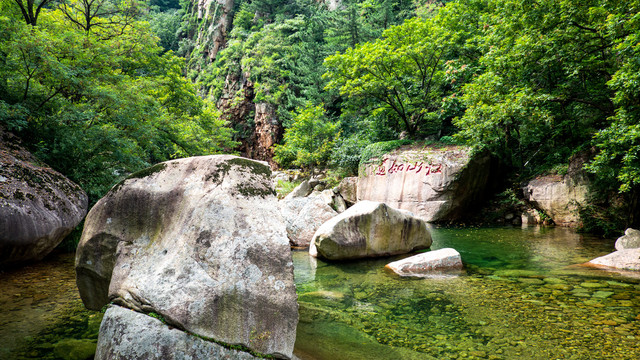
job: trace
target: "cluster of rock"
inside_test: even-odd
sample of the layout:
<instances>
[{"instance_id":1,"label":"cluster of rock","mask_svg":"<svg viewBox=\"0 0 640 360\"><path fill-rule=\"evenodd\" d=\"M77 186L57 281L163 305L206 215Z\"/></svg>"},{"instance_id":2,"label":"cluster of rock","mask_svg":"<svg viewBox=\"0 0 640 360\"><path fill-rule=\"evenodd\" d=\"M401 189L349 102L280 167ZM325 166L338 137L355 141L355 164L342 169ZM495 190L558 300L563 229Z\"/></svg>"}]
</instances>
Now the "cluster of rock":
<instances>
[{"instance_id":1,"label":"cluster of rock","mask_svg":"<svg viewBox=\"0 0 640 360\"><path fill-rule=\"evenodd\" d=\"M277 202L271 183L271 171L265 164L233 156L206 156L165 162L133 175L115 187L93 207L87 217L76 257L77 284L84 303L89 309L99 309L108 303L112 304L105 314L98 341L97 359L132 358L162 359L169 358L253 358L249 352L238 352L220 344L234 345L251 352L282 358L292 358L298 315L290 248L283 220L276 210Z\"/></svg>"},{"instance_id":2,"label":"cluster of rock","mask_svg":"<svg viewBox=\"0 0 640 360\"><path fill-rule=\"evenodd\" d=\"M80 222L87 212L88 200L86 193L76 184L38 160L22 146L18 138L0 128L0 268L35 260L40 260L52 251Z\"/></svg>"},{"instance_id":3,"label":"cluster of rock","mask_svg":"<svg viewBox=\"0 0 640 360\"><path fill-rule=\"evenodd\" d=\"M612 268L624 270L640 270L640 232L639 230L628 228L622 237L618 238L615 244L616 251L607 255L594 259L586 264L598 267Z\"/></svg>"}]
</instances>

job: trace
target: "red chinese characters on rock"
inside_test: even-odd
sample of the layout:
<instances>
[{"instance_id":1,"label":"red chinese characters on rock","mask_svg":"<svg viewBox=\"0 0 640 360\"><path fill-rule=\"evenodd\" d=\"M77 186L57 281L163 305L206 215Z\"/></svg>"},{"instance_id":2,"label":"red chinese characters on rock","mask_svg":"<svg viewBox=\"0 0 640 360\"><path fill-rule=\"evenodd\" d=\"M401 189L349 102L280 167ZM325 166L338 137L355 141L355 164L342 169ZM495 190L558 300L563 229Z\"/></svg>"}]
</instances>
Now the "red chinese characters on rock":
<instances>
[{"instance_id":1,"label":"red chinese characters on rock","mask_svg":"<svg viewBox=\"0 0 640 360\"><path fill-rule=\"evenodd\" d=\"M387 161L390 160L386 158L382 160L381 164L373 169L372 175L380 176L384 176L388 174L391 174L403 172L418 174L423 172L426 177L431 174L442 173L442 164L435 164L420 162L410 163L406 164L402 163L398 163L395 159L387 169Z\"/></svg>"}]
</instances>

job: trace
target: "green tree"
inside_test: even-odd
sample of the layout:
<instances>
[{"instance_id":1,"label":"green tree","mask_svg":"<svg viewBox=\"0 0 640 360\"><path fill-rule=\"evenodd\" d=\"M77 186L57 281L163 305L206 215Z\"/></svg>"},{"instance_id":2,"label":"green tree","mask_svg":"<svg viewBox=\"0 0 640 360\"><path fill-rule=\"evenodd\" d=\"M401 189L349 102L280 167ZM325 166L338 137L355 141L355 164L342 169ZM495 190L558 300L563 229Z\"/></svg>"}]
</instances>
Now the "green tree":
<instances>
[{"instance_id":1,"label":"green tree","mask_svg":"<svg viewBox=\"0 0 640 360\"><path fill-rule=\"evenodd\" d=\"M285 166L291 164L312 170L314 168L326 165L335 142L339 137L338 128L339 124L328 121L324 115L324 110L322 106L314 106L309 105L299 109L293 120L293 124L287 129L284 135L284 145L276 145L275 154L275 160L280 164Z\"/></svg>"}]
</instances>

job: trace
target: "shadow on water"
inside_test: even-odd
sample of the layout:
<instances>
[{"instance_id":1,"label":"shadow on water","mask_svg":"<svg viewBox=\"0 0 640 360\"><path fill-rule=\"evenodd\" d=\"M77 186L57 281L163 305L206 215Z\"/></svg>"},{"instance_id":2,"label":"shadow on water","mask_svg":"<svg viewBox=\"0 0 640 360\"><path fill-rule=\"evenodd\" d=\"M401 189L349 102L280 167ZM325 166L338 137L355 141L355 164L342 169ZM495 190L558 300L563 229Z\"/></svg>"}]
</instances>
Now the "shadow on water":
<instances>
[{"instance_id":1,"label":"shadow on water","mask_svg":"<svg viewBox=\"0 0 640 360\"><path fill-rule=\"evenodd\" d=\"M452 246L461 253L467 273L456 277L423 279L399 277L384 270L384 265L403 256L344 263L328 263L311 258L303 251L293 252L295 275L300 307L300 318L295 354L302 359L494 359L640 359L640 350L636 345L640 337L640 280L575 265L613 251L613 241L578 234L568 228L432 228L433 250Z\"/></svg>"}]
</instances>

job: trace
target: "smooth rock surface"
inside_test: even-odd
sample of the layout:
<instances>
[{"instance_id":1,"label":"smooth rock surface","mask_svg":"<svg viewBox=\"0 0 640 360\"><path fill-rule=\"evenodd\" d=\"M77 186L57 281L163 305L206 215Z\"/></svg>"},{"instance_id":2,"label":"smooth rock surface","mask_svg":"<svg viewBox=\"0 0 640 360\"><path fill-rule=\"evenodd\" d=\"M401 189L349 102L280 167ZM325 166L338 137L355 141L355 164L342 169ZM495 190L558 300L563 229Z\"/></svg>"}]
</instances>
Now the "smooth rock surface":
<instances>
[{"instance_id":1,"label":"smooth rock surface","mask_svg":"<svg viewBox=\"0 0 640 360\"><path fill-rule=\"evenodd\" d=\"M18 138L0 128L0 268L34 260L40 260L48 254L77 226L87 213L88 203L87 195L79 186L41 162L21 146Z\"/></svg>"},{"instance_id":2,"label":"smooth rock surface","mask_svg":"<svg viewBox=\"0 0 640 360\"><path fill-rule=\"evenodd\" d=\"M287 235L292 246L308 247L317 229L325 222L339 214L330 207L322 197L318 196L310 196L308 197L300 197L286 198L280 202L280 209L286 225Z\"/></svg>"},{"instance_id":3,"label":"smooth rock surface","mask_svg":"<svg viewBox=\"0 0 640 360\"><path fill-rule=\"evenodd\" d=\"M632 228L627 228L624 235L617 239L615 246L616 250L633 249L640 248L640 231Z\"/></svg>"},{"instance_id":4,"label":"smooth rock surface","mask_svg":"<svg viewBox=\"0 0 640 360\"><path fill-rule=\"evenodd\" d=\"M484 195L489 177L491 160L488 155L482 154L471 157L471 148L459 146L450 146L441 148L427 148L419 150L397 150L385 155L380 159L372 159L368 165L360 167L357 188L357 199L383 202L394 208L408 210L425 221L455 220L459 218L472 207L477 206Z\"/></svg>"},{"instance_id":5,"label":"smooth rock surface","mask_svg":"<svg viewBox=\"0 0 640 360\"><path fill-rule=\"evenodd\" d=\"M416 255L387 264L386 266L399 275L404 276L423 276L447 270L460 270L463 266L460 255L455 249L449 248L445 248L437 250L423 253Z\"/></svg>"},{"instance_id":6,"label":"smooth rock surface","mask_svg":"<svg viewBox=\"0 0 640 360\"><path fill-rule=\"evenodd\" d=\"M130 359L163 360L184 360L191 359L195 360L216 359L256 359L252 355L246 352L225 348L213 342L196 337L178 329L169 327L156 318L118 306L110 306L105 313L100 329L95 360Z\"/></svg>"},{"instance_id":7,"label":"smooth rock surface","mask_svg":"<svg viewBox=\"0 0 640 360\"><path fill-rule=\"evenodd\" d=\"M135 174L114 188L92 208L87 218L76 256L76 272L79 291L86 306L97 310L109 301L142 312L157 312L174 326L205 337L231 344L240 344L258 352L288 358L292 356L298 315L290 248L270 179L270 169L262 163L234 156L221 155L189 158L165 162Z\"/></svg>"},{"instance_id":8,"label":"smooth rock surface","mask_svg":"<svg viewBox=\"0 0 640 360\"><path fill-rule=\"evenodd\" d=\"M587 183L567 176L563 177L556 175L550 175L537 178L529 182L523 191L526 199L549 215L556 225L572 227L576 227L580 224L580 220L578 211L580 204L585 203L588 190Z\"/></svg>"},{"instance_id":9,"label":"smooth rock surface","mask_svg":"<svg viewBox=\"0 0 640 360\"><path fill-rule=\"evenodd\" d=\"M310 255L332 260L341 260L393 255L407 253L415 250L428 248L432 241L424 221L414 216L410 212L394 209L383 203L368 201L361 201L339 215L324 223L315 233L310 248Z\"/></svg>"},{"instance_id":10,"label":"smooth rock surface","mask_svg":"<svg viewBox=\"0 0 640 360\"><path fill-rule=\"evenodd\" d=\"M587 265L591 265L600 266L624 270L631 270L636 271L640 270L640 248L636 248L632 249L627 249L619 250L604 256L592 260L587 263Z\"/></svg>"}]
</instances>

